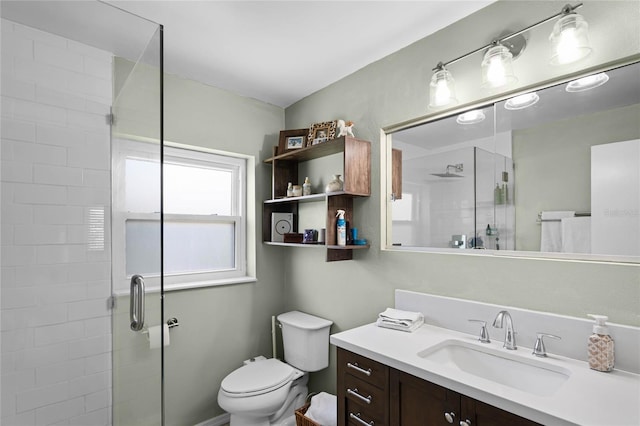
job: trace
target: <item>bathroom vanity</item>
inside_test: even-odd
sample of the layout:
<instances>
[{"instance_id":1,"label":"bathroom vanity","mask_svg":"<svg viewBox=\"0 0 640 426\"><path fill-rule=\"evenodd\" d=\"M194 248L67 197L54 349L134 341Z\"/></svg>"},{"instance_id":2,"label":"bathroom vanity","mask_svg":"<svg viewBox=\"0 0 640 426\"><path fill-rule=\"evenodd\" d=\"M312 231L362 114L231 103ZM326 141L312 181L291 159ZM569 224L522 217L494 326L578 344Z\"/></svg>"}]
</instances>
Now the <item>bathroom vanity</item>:
<instances>
[{"instance_id":1,"label":"bathroom vanity","mask_svg":"<svg viewBox=\"0 0 640 426\"><path fill-rule=\"evenodd\" d=\"M578 345L577 353L585 352L586 338L590 330L589 321L508 307L519 339L517 350L505 350L502 342L504 330L489 327L491 342L482 344L478 339L479 326L467 320L473 318L491 321L503 307L475 302L396 290L396 308L424 312L426 323L412 333L378 327L373 323L331 335L330 342L337 347L338 425L347 425L471 425L640 425L640 377L637 373L637 353L640 331L637 327L614 326L619 358L614 371L606 373L591 370L586 362L571 352ZM532 352L536 331L562 334L562 341L547 342L547 357L535 357Z\"/></svg>"},{"instance_id":2,"label":"bathroom vanity","mask_svg":"<svg viewBox=\"0 0 640 426\"><path fill-rule=\"evenodd\" d=\"M474 399L467 396L349 351L339 348L337 352L338 366L337 388L338 406L338 426L350 424L361 425L400 425L404 426L421 425L446 425L451 424L487 426L494 425L530 426L537 423Z\"/></svg>"}]
</instances>

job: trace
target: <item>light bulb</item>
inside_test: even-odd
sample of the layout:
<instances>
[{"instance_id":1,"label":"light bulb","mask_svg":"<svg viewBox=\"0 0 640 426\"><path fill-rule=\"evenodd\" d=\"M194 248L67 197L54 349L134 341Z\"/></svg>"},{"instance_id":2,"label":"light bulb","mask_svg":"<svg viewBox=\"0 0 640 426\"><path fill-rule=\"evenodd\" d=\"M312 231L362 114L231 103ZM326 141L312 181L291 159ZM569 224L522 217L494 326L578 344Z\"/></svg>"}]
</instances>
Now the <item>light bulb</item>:
<instances>
[{"instance_id":1,"label":"light bulb","mask_svg":"<svg viewBox=\"0 0 640 426\"><path fill-rule=\"evenodd\" d=\"M447 83L446 80L441 80L437 82L436 88L435 99L437 105L445 105L451 97L451 92Z\"/></svg>"},{"instance_id":2,"label":"light bulb","mask_svg":"<svg viewBox=\"0 0 640 426\"><path fill-rule=\"evenodd\" d=\"M497 87L504 85L506 80L505 75L505 68L501 58L499 56L495 56L490 59L488 66L487 77L492 86Z\"/></svg>"}]
</instances>

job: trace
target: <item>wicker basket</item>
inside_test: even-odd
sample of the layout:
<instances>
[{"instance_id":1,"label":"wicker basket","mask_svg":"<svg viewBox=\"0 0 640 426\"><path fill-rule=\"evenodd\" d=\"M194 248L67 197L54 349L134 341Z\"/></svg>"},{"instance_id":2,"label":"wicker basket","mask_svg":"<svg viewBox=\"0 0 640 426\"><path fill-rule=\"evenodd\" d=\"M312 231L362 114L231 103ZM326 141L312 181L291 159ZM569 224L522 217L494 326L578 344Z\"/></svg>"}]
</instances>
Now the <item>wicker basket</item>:
<instances>
[{"instance_id":1,"label":"wicker basket","mask_svg":"<svg viewBox=\"0 0 640 426\"><path fill-rule=\"evenodd\" d=\"M305 405L295 411L296 422L296 426L322 426L315 422L304 415L308 409L311 403L306 403Z\"/></svg>"}]
</instances>

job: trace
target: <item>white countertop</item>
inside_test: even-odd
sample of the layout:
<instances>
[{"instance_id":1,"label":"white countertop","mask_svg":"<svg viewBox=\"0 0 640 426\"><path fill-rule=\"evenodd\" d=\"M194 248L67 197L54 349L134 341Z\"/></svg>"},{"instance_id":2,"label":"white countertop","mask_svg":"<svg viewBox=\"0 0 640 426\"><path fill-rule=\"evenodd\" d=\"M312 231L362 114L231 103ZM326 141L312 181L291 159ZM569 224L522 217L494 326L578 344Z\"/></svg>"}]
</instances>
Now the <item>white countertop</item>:
<instances>
[{"instance_id":1,"label":"white countertop","mask_svg":"<svg viewBox=\"0 0 640 426\"><path fill-rule=\"evenodd\" d=\"M545 425L592 425L603 426L626 425L640 426L640 375L617 370L607 373L591 370L586 362L556 355L549 353L547 358L533 357L531 348L519 346L517 351L508 351L502 347L502 342L479 343L476 336L426 324L412 333L382 328L369 324L364 326L331 335L330 340L331 344L356 353L491 405ZM541 362L569 370L571 375L552 396L541 396L516 389L422 358L417 354L450 339L455 339L482 346L488 345L497 350L509 352L509 356L522 357L523 361L533 358Z\"/></svg>"}]
</instances>

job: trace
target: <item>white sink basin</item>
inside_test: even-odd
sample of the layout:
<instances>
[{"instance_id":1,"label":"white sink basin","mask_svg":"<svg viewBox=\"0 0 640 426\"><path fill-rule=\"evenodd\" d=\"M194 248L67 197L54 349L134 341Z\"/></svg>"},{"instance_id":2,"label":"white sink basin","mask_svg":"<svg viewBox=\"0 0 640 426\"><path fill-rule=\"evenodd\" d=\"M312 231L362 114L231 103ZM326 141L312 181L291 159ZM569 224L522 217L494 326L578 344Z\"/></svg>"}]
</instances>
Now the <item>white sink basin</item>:
<instances>
[{"instance_id":1,"label":"white sink basin","mask_svg":"<svg viewBox=\"0 0 640 426\"><path fill-rule=\"evenodd\" d=\"M563 385L570 376L570 371L561 367L542 362L531 355L530 360L511 353L505 349L498 350L488 346L485 347L460 340L447 340L417 354L427 360L485 379L523 391L542 396L551 396Z\"/></svg>"}]
</instances>

